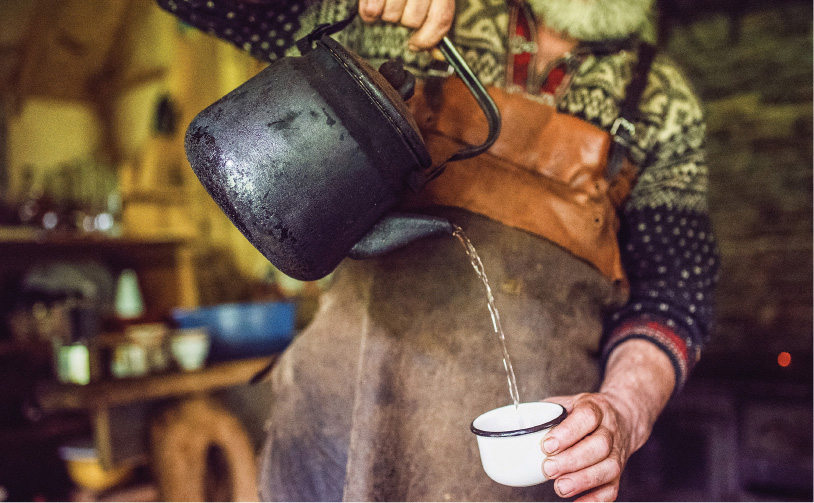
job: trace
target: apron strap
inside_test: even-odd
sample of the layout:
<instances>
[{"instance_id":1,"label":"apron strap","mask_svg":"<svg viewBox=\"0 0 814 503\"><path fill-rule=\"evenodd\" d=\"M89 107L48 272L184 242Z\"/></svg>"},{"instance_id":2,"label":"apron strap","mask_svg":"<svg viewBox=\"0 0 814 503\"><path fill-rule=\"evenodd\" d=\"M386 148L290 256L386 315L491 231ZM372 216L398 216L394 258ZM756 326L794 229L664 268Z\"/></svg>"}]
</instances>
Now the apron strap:
<instances>
[{"instance_id":1,"label":"apron strap","mask_svg":"<svg viewBox=\"0 0 814 503\"><path fill-rule=\"evenodd\" d=\"M552 104L558 94L568 83L570 73L576 70L586 55L604 56L636 48L636 40L632 37L617 40L581 42L573 51L551 65L541 76L535 74L537 43L536 20L527 2L523 0L510 0L509 41L509 53L506 63L506 80L507 88L519 88L532 94L545 93L552 93ZM612 181L622 170L625 159L635 137L635 128L632 121L637 118L638 105L647 83L647 76L656 53L656 46L642 42L638 46L638 60L631 80L625 92L625 97L620 107L620 112L610 131L613 140L609 154L605 179ZM541 82L540 76L546 80Z\"/></svg>"},{"instance_id":2,"label":"apron strap","mask_svg":"<svg viewBox=\"0 0 814 503\"><path fill-rule=\"evenodd\" d=\"M636 130L632 121L638 118L638 107L647 83L647 78L657 51L654 45L642 42L639 47L638 58L631 80L627 87L624 100L620 107L619 115L613 124L610 131L613 138L609 156L606 174L608 179L612 180L621 170L625 159L633 143Z\"/></svg>"}]
</instances>

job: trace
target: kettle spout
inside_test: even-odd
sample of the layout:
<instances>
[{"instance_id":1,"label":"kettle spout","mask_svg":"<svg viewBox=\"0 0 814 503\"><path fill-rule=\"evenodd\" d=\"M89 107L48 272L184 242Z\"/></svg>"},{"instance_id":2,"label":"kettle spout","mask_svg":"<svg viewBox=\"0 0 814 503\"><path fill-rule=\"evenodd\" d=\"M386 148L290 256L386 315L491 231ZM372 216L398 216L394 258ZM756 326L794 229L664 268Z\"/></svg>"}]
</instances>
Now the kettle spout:
<instances>
[{"instance_id":1,"label":"kettle spout","mask_svg":"<svg viewBox=\"0 0 814 503\"><path fill-rule=\"evenodd\" d=\"M383 217L348 253L349 257L355 259L365 259L382 255L402 247L418 239L431 236L454 233L454 225L446 219L439 217L415 214L395 213Z\"/></svg>"}]
</instances>

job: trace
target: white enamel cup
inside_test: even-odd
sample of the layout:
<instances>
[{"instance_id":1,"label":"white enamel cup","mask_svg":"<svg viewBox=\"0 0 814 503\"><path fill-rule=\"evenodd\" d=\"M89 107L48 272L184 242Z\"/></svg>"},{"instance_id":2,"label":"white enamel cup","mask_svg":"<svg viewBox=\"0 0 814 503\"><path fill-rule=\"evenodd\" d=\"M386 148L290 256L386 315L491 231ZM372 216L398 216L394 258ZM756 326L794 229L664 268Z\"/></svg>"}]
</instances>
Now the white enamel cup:
<instances>
[{"instance_id":1,"label":"white enamel cup","mask_svg":"<svg viewBox=\"0 0 814 503\"><path fill-rule=\"evenodd\" d=\"M535 485L548 481L542 470L542 464L546 457L541 447L541 440L549 430L565 419L567 413L561 405L548 402L521 403L516 411L514 404L492 410L481 415L472 422L470 429L476 436L482 464L487 475L494 481L508 486L523 487Z\"/></svg>"}]
</instances>

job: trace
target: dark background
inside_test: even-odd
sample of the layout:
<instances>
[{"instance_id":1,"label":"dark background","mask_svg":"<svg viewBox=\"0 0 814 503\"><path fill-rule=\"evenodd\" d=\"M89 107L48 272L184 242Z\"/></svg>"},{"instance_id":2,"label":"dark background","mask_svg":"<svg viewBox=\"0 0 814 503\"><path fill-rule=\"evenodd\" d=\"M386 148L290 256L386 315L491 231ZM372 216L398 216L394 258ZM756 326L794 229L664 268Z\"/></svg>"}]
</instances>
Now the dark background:
<instances>
[{"instance_id":1,"label":"dark background","mask_svg":"<svg viewBox=\"0 0 814 503\"><path fill-rule=\"evenodd\" d=\"M722 255L721 281L717 301L717 320L711 341L684 391L673 399L658 422L650 442L630 459L619 500L665 501L812 501L812 2L786 1L782 2L663 0L660 4L660 46L680 64L704 102L708 116L708 147L710 170L710 208ZM777 364L780 352L790 353L792 362L785 368Z\"/></svg>"},{"instance_id":2,"label":"dark background","mask_svg":"<svg viewBox=\"0 0 814 503\"><path fill-rule=\"evenodd\" d=\"M711 212L722 255L721 281L717 301L717 320L710 343L684 390L671 401L647 444L632 457L623 477L620 501L812 501L814 484L812 470L812 103L812 3L806 0L763 2L748 0L659 0L660 47L684 68L707 108ZM0 403L0 425L32 422L38 429L0 427L0 473L20 487L11 499L39 498L61 500L69 497L70 483L56 452L61 436L90 429L83 415L36 419L37 412L21 401ZM49 369L2 361L3 387L23 390ZM788 352L792 361L786 368L778 365L778 354ZM0 166L5 165L4 150L0 147Z\"/></svg>"}]
</instances>

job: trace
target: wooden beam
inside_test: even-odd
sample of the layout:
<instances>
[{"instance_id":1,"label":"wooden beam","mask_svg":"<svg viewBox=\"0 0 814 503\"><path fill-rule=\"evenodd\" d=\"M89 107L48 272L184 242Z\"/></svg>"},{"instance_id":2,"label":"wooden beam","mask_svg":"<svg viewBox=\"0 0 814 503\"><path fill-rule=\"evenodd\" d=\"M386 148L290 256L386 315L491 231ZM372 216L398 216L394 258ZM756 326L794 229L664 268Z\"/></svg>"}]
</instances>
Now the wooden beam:
<instances>
[{"instance_id":1,"label":"wooden beam","mask_svg":"<svg viewBox=\"0 0 814 503\"><path fill-rule=\"evenodd\" d=\"M23 52L17 77L12 87L12 94L15 99L16 108L15 112L19 112L22 101L22 97L28 95L33 87L37 74L40 55L45 49L47 44L47 35L54 18L58 17L64 4L58 0L38 0L31 22L23 42ZM51 14L46 16L45 12ZM39 15L36 13L44 13Z\"/></svg>"}]
</instances>

